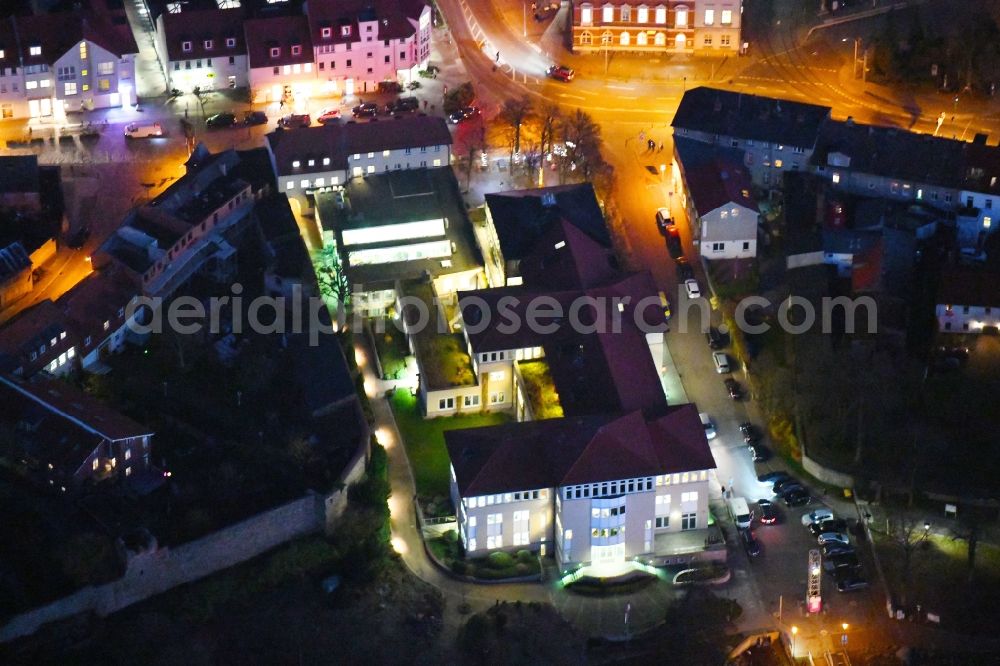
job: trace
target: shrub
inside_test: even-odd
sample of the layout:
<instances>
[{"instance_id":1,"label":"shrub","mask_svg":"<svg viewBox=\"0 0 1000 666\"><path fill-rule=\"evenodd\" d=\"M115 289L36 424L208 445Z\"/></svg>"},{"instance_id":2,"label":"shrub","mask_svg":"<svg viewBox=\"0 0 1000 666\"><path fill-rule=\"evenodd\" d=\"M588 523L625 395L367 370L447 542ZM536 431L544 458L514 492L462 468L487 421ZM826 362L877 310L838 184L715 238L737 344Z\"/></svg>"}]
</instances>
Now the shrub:
<instances>
[{"instance_id":1,"label":"shrub","mask_svg":"<svg viewBox=\"0 0 1000 666\"><path fill-rule=\"evenodd\" d=\"M505 569L514 565L514 559L510 554L505 552L493 552L488 557L488 565L494 569Z\"/></svg>"},{"instance_id":2,"label":"shrub","mask_svg":"<svg viewBox=\"0 0 1000 666\"><path fill-rule=\"evenodd\" d=\"M450 543L456 543L458 540L458 533L454 528L445 532L443 536L446 541Z\"/></svg>"},{"instance_id":3,"label":"shrub","mask_svg":"<svg viewBox=\"0 0 1000 666\"><path fill-rule=\"evenodd\" d=\"M517 551L516 555L517 561L524 563L529 563L534 562L535 558L534 554L530 551L524 549Z\"/></svg>"},{"instance_id":4,"label":"shrub","mask_svg":"<svg viewBox=\"0 0 1000 666\"><path fill-rule=\"evenodd\" d=\"M531 572L531 566L523 562L521 562L515 565L515 570L518 576L528 576Z\"/></svg>"},{"instance_id":5,"label":"shrub","mask_svg":"<svg viewBox=\"0 0 1000 666\"><path fill-rule=\"evenodd\" d=\"M466 575L468 571L468 567L467 563L463 560L454 560L451 564L451 569L455 574L462 575Z\"/></svg>"}]
</instances>

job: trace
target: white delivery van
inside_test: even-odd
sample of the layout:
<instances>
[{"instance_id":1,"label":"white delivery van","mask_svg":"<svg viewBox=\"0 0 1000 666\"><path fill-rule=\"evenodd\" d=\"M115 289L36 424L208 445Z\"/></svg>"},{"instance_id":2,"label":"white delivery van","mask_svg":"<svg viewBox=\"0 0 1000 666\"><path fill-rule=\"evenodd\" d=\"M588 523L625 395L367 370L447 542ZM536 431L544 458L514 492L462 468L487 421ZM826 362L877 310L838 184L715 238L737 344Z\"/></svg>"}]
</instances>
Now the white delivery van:
<instances>
[{"instance_id":1,"label":"white delivery van","mask_svg":"<svg viewBox=\"0 0 1000 666\"><path fill-rule=\"evenodd\" d=\"M737 527L741 529L750 529L753 516L748 506L746 499L742 497L733 497L728 500L728 505L730 513Z\"/></svg>"},{"instance_id":2,"label":"white delivery van","mask_svg":"<svg viewBox=\"0 0 1000 666\"><path fill-rule=\"evenodd\" d=\"M159 123L139 124L141 123L131 123L125 127L125 138L140 138L159 137L164 135L163 129Z\"/></svg>"}]
</instances>

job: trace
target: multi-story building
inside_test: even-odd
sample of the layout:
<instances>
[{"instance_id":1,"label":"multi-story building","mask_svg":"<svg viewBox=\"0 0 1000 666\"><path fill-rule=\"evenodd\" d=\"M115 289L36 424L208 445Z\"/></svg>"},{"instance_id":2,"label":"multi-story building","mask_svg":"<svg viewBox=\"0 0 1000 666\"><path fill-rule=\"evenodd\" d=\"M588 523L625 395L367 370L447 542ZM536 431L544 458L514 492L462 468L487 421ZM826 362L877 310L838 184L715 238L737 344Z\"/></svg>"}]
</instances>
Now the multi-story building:
<instances>
[{"instance_id":1,"label":"multi-story building","mask_svg":"<svg viewBox=\"0 0 1000 666\"><path fill-rule=\"evenodd\" d=\"M157 18L155 42L157 52L167 80L167 88L190 92L196 88L204 90L247 87L249 73L246 43L244 39L244 12L239 9L207 9L209 10L166 11Z\"/></svg>"},{"instance_id":2,"label":"multi-story building","mask_svg":"<svg viewBox=\"0 0 1000 666\"><path fill-rule=\"evenodd\" d=\"M341 189L348 179L395 170L450 166L451 135L444 119L419 114L390 120L365 123L338 124L289 130L278 130L266 135L267 145L278 182L278 191L286 193L293 204L307 210L313 206L312 193L325 188Z\"/></svg>"},{"instance_id":3,"label":"multi-story building","mask_svg":"<svg viewBox=\"0 0 1000 666\"><path fill-rule=\"evenodd\" d=\"M377 90L379 83L388 81L405 84L417 78L417 72L426 66L430 53L432 8L422 0L310 0L307 8L318 77L330 94L346 95Z\"/></svg>"},{"instance_id":4,"label":"multi-story building","mask_svg":"<svg viewBox=\"0 0 1000 666\"><path fill-rule=\"evenodd\" d=\"M467 556L476 557L499 551L531 550L554 555L562 572L586 564L621 564L633 559L655 564L674 564L712 555L708 513L709 489L715 462L694 404L665 408L653 414L635 411L617 415L582 416L444 432L451 465L451 496L456 509L460 537ZM713 556L725 558L724 545Z\"/></svg>"},{"instance_id":5,"label":"multi-story building","mask_svg":"<svg viewBox=\"0 0 1000 666\"><path fill-rule=\"evenodd\" d=\"M311 96L324 96L327 91L317 88L317 77L314 68L314 55L308 19L304 14L279 17L248 20L244 22L249 71L249 81L251 100L255 103L283 102L291 108L297 103L306 102Z\"/></svg>"},{"instance_id":6,"label":"multi-story building","mask_svg":"<svg viewBox=\"0 0 1000 666\"><path fill-rule=\"evenodd\" d=\"M638 0L593 0L573 4L573 48L577 51L618 51L690 53L729 55L741 52L742 0L655 0L649 3Z\"/></svg>"},{"instance_id":7,"label":"multi-story building","mask_svg":"<svg viewBox=\"0 0 1000 666\"><path fill-rule=\"evenodd\" d=\"M936 312L939 331L950 333L981 333L985 329L991 329L995 334L1000 326L1000 290L997 285L1000 284L1000 276L992 272L967 268L953 268L945 271L942 277L937 299Z\"/></svg>"},{"instance_id":8,"label":"multi-story building","mask_svg":"<svg viewBox=\"0 0 1000 666\"><path fill-rule=\"evenodd\" d=\"M711 145L678 137L675 141L674 180L681 186L677 189L681 205L686 208L693 235L700 246L700 255L708 259L730 259L756 257L756 252L759 209L753 197L751 179L742 162L742 155L738 150Z\"/></svg>"},{"instance_id":9,"label":"multi-story building","mask_svg":"<svg viewBox=\"0 0 1000 666\"><path fill-rule=\"evenodd\" d=\"M76 489L85 484L117 479L127 482L136 481L154 470L151 457L152 430L107 407L102 403L65 382L42 378L26 381L0 376L0 422L10 428L14 445L20 454L15 458L25 466L25 471L37 481L65 492Z\"/></svg>"},{"instance_id":10,"label":"multi-story building","mask_svg":"<svg viewBox=\"0 0 1000 666\"><path fill-rule=\"evenodd\" d=\"M105 14L92 12L69 13L11 17L3 20L0 29L0 118L63 117L65 113L136 104L134 60L138 50L128 24L121 25Z\"/></svg>"},{"instance_id":11,"label":"multi-story building","mask_svg":"<svg viewBox=\"0 0 1000 666\"><path fill-rule=\"evenodd\" d=\"M822 106L745 94L706 87L699 87L685 92L672 123L675 137L690 139L740 151L743 155L743 164L749 170L754 184L763 187L780 186L782 173L788 171L808 170L812 153L816 146L821 126L829 117L831 108Z\"/></svg>"}]
</instances>

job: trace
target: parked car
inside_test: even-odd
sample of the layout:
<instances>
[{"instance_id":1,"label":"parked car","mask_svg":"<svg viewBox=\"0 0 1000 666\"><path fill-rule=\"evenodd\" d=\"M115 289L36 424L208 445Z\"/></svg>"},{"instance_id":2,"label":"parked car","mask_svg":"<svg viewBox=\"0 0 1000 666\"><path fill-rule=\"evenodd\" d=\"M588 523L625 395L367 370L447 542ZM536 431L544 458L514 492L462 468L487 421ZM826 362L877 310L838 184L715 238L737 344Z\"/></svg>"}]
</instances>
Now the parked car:
<instances>
[{"instance_id":1,"label":"parked car","mask_svg":"<svg viewBox=\"0 0 1000 666\"><path fill-rule=\"evenodd\" d=\"M841 592L848 592L861 590L869 587L869 582L856 571L849 571L846 575L837 578L836 581L837 590Z\"/></svg>"},{"instance_id":2,"label":"parked car","mask_svg":"<svg viewBox=\"0 0 1000 666\"><path fill-rule=\"evenodd\" d=\"M749 422L743 422L738 426L743 437L744 441L747 445L755 445L761 441L762 435L760 429L748 421ZM788 477L787 473L781 472L779 474Z\"/></svg>"},{"instance_id":3,"label":"parked car","mask_svg":"<svg viewBox=\"0 0 1000 666\"><path fill-rule=\"evenodd\" d=\"M267 115L262 111L245 111L243 118L243 124L248 126L253 125L266 124L268 120Z\"/></svg>"},{"instance_id":4,"label":"parked car","mask_svg":"<svg viewBox=\"0 0 1000 666\"><path fill-rule=\"evenodd\" d=\"M761 546L759 541L755 537L751 529L739 529L741 541L749 557L753 558L759 556L761 553Z\"/></svg>"},{"instance_id":5,"label":"parked car","mask_svg":"<svg viewBox=\"0 0 1000 666\"><path fill-rule=\"evenodd\" d=\"M676 225L666 228L666 243L669 255L675 260L676 260L683 256L683 248L681 239Z\"/></svg>"},{"instance_id":6,"label":"parked car","mask_svg":"<svg viewBox=\"0 0 1000 666\"><path fill-rule=\"evenodd\" d=\"M831 557L847 553L854 553L855 549L852 545L834 542L822 546L822 551L823 557Z\"/></svg>"},{"instance_id":7,"label":"parked car","mask_svg":"<svg viewBox=\"0 0 1000 666\"><path fill-rule=\"evenodd\" d=\"M729 397L735 400L741 400L744 396L744 392L742 387L739 382L731 377L727 377L724 382Z\"/></svg>"},{"instance_id":8,"label":"parked car","mask_svg":"<svg viewBox=\"0 0 1000 666\"><path fill-rule=\"evenodd\" d=\"M390 114L397 115L415 112L419 109L420 104L418 99L412 95L408 97L401 97L386 105L386 113Z\"/></svg>"},{"instance_id":9,"label":"parked car","mask_svg":"<svg viewBox=\"0 0 1000 666\"><path fill-rule=\"evenodd\" d=\"M711 439L715 438L717 434L714 422L707 413L703 412L698 415L704 428L707 439Z\"/></svg>"},{"instance_id":10,"label":"parked car","mask_svg":"<svg viewBox=\"0 0 1000 666\"><path fill-rule=\"evenodd\" d=\"M536 7L534 17L536 21L543 21L553 17L559 9L560 3L558 2L552 2L545 4L541 4Z\"/></svg>"},{"instance_id":11,"label":"parked car","mask_svg":"<svg viewBox=\"0 0 1000 666\"><path fill-rule=\"evenodd\" d=\"M731 370L727 353L717 351L712 353L713 364L717 373L722 374L729 373Z\"/></svg>"},{"instance_id":12,"label":"parked car","mask_svg":"<svg viewBox=\"0 0 1000 666\"><path fill-rule=\"evenodd\" d=\"M788 484L783 484L775 493L780 497L784 497L791 493L806 492L806 488L796 481Z\"/></svg>"},{"instance_id":13,"label":"parked car","mask_svg":"<svg viewBox=\"0 0 1000 666\"><path fill-rule=\"evenodd\" d=\"M317 122L322 125L325 125L329 123L334 123L339 121L341 117L341 113L340 108L334 107L323 109L317 118Z\"/></svg>"},{"instance_id":14,"label":"parked car","mask_svg":"<svg viewBox=\"0 0 1000 666\"><path fill-rule=\"evenodd\" d=\"M477 107L469 106L468 107L464 107L450 114L449 121L454 124L457 124L475 117L475 116L479 115L480 111Z\"/></svg>"},{"instance_id":15,"label":"parked car","mask_svg":"<svg viewBox=\"0 0 1000 666\"><path fill-rule=\"evenodd\" d=\"M687 296L691 299L699 298L701 295L700 288L696 280L692 279L684 280L684 285Z\"/></svg>"},{"instance_id":16,"label":"parked car","mask_svg":"<svg viewBox=\"0 0 1000 666\"><path fill-rule=\"evenodd\" d=\"M362 103L352 108L352 115L356 118L372 118L377 116L379 112L379 108L377 104L372 102Z\"/></svg>"},{"instance_id":17,"label":"parked car","mask_svg":"<svg viewBox=\"0 0 1000 666\"><path fill-rule=\"evenodd\" d=\"M748 450L754 463L769 461L771 457L771 453L769 449L760 443L756 444L748 445Z\"/></svg>"},{"instance_id":18,"label":"parked car","mask_svg":"<svg viewBox=\"0 0 1000 666\"><path fill-rule=\"evenodd\" d=\"M675 227L668 208L658 208L655 217L658 229L662 235L667 235L668 230Z\"/></svg>"},{"instance_id":19,"label":"parked car","mask_svg":"<svg viewBox=\"0 0 1000 666\"><path fill-rule=\"evenodd\" d=\"M710 326L706 334L706 339L711 350L720 350L725 346L723 337L719 331L718 328Z\"/></svg>"},{"instance_id":20,"label":"parked car","mask_svg":"<svg viewBox=\"0 0 1000 666\"><path fill-rule=\"evenodd\" d=\"M236 124L236 116L232 113L225 112L210 116L206 120L206 126L212 128L222 128L231 127Z\"/></svg>"},{"instance_id":21,"label":"parked car","mask_svg":"<svg viewBox=\"0 0 1000 666\"><path fill-rule=\"evenodd\" d=\"M817 538L818 545L823 545L834 542L841 543L845 545L850 545L850 541L848 535L842 532L823 532Z\"/></svg>"},{"instance_id":22,"label":"parked car","mask_svg":"<svg viewBox=\"0 0 1000 666\"><path fill-rule=\"evenodd\" d=\"M283 117L278 120L278 126L288 129L299 128L305 128L311 126L311 117L307 114L291 114Z\"/></svg>"},{"instance_id":23,"label":"parked car","mask_svg":"<svg viewBox=\"0 0 1000 666\"><path fill-rule=\"evenodd\" d=\"M757 477L759 482L772 486L780 480L791 478L787 472L778 470L777 471L773 471L762 474ZM743 426L747 424L741 424L741 431Z\"/></svg>"},{"instance_id":24,"label":"parked car","mask_svg":"<svg viewBox=\"0 0 1000 666\"><path fill-rule=\"evenodd\" d=\"M770 525L778 523L779 514L775 505L770 500L762 499L757 502L760 512L760 520L761 524Z\"/></svg>"},{"instance_id":25,"label":"parked car","mask_svg":"<svg viewBox=\"0 0 1000 666\"><path fill-rule=\"evenodd\" d=\"M796 489L781 496L787 507L794 507L803 506L807 504L811 501L811 497L808 492L803 489Z\"/></svg>"},{"instance_id":26,"label":"parked car","mask_svg":"<svg viewBox=\"0 0 1000 666\"><path fill-rule=\"evenodd\" d=\"M829 572L834 572L839 569L847 568L851 569L855 569L861 566L856 553L854 552L835 553L829 557L824 558L823 565L824 569Z\"/></svg>"},{"instance_id":27,"label":"parked car","mask_svg":"<svg viewBox=\"0 0 1000 666\"><path fill-rule=\"evenodd\" d=\"M847 528L847 522L842 519L831 519L811 524L809 529L813 535L818 537L821 534L829 532L846 532Z\"/></svg>"},{"instance_id":28,"label":"parked car","mask_svg":"<svg viewBox=\"0 0 1000 666\"><path fill-rule=\"evenodd\" d=\"M550 78L564 82L571 82L575 76L575 71L571 68L560 65L553 65L546 69L546 75Z\"/></svg>"},{"instance_id":29,"label":"parked car","mask_svg":"<svg viewBox=\"0 0 1000 666\"><path fill-rule=\"evenodd\" d=\"M152 138L164 136L164 131L159 123L147 123L143 124L137 123L131 123L125 126L124 135L127 139L144 138Z\"/></svg>"},{"instance_id":30,"label":"parked car","mask_svg":"<svg viewBox=\"0 0 1000 666\"><path fill-rule=\"evenodd\" d=\"M792 486L801 486L800 482L795 478L788 476L775 481L772 489L774 493L778 494Z\"/></svg>"},{"instance_id":31,"label":"parked car","mask_svg":"<svg viewBox=\"0 0 1000 666\"><path fill-rule=\"evenodd\" d=\"M807 526L816 523L834 519L834 515L833 511L827 508L818 508L806 514L802 518L802 524Z\"/></svg>"},{"instance_id":32,"label":"parked car","mask_svg":"<svg viewBox=\"0 0 1000 666\"><path fill-rule=\"evenodd\" d=\"M694 278L694 272L692 267L688 262L685 256L681 255L681 256L676 257L676 273L678 281L682 281Z\"/></svg>"}]
</instances>

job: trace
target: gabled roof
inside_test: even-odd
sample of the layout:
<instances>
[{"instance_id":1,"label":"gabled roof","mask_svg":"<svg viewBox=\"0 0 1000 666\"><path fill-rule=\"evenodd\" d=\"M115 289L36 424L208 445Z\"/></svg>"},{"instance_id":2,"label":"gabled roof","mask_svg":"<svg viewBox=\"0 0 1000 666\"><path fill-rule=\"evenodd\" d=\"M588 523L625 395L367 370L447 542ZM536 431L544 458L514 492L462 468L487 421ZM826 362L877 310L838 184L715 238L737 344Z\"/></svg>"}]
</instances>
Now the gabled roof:
<instances>
[{"instance_id":1,"label":"gabled roof","mask_svg":"<svg viewBox=\"0 0 1000 666\"><path fill-rule=\"evenodd\" d=\"M64 351L68 344L61 336L63 332L68 333L64 312L50 300L46 299L20 313L0 329L0 355L7 356L11 367L4 370L13 370L23 364L30 364L31 369L41 368ZM36 353L36 359L29 358L32 352ZM56 339L57 345L51 345L52 339ZM46 352L39 352L44 345ZM30 375L31 371L26 369L25 374Z\"/></svg>"},{"instance_id":2,"label":"gabled roof","mask_svg":"<svg viewBox=\"0 0 1000 666\"><path fill-rule=\"evenodd\" d=\"M535 244L535 251L521 262L520 272L524 281L533 285L544 285L551 290L587 288L612 281L617 277L617 260L608 248L599 244L565 219L560 219L546 230Z\"/></svg>"},{"instance_id":3,"label":"gabled roof","mask_svg":"<svg viewBox=\"0 0 1000 666\"><path fill-rule=\"evenodd\" d=\"M1000 274L982 270L955 267L945 270L942 275L938 292L937 303L956 306L979 306L995 308L1000 308Z\"/></svg>"},{"instance_id":4,"label":"gabled roof","mask_svg":"<svg viewBox=\"0 0 1000 666\"><path fill-rule=\"evenodd\" d=\"M828 157L834 153L840 153L850 159L849 170L914 182L957 188L962 186L966 173L966 152L973 147L965 142L936 137L928 134L918 134L899 129L860 124L850 121L829 121L822 127L812 159L813 164L828 167Z\"/></svg>"},{"instance_id":5,"label":"gabled roof","mask_svg":"<svg viewBox=\"0 0 1000 666\"><path fill-rule=\"evenodd\" d=\"M114 25L108 15L94 13L74 12L17 17L10 19L20 45L22 65L41 64L54 65L56 61L85 39L119 57L129 54L138 54L138 48L128 24ZM41 48L40 55L31 55L31 48L37 46ZM16 53L17 46L13 44L9 48Z\"/></svg>"},{"instance_id":6,"label":"gabled roof","mask_svg":"<svg viewBox=\"0 0 1000 666\"><path fill-rule=\"evenodd\" d=\"M604 218L591 183L581 183L526 190L516 190L487 194L485 200L498 235L504 259L508 261L519 261L532 249L537 239L553 224L561 219L566 220L602 246L611 248L611 240L606 227Z\"/></svg>"},{"instance_id":7,"label":"gabled roof","mask_svg":"<svg viewBox=\"0 0 1000 666\"><path fill-rule=\"evenodd\" d=\"M631 411L623 414L586 416L517 423L481 428L444 431L446 445L455 473L459 492L464 497L503 492L644 477L679 472L712 469L715 463L695 406L687 404L651 412Z\"/></svg>"},{"instance_id":8,"label":"gabled roof","mask_svg":"<svg viewBox=\"0 0 1000 666\"><path fill-rule=\"evenodd\" d=\"M314 58L313 49L307 16L302 15L295 15L247 20L243 22L250 68L272 67L293 64L313 63ZM271 57L271 48L279 48L277 57ZM300 48L298 55L294 55L291 49L296 46Z\"/></svg>"},{"instance_id":9,"label":"gabled roof","mask_svg":"<svg viewBox=\"0 0 1000 666\"><path fill-rule=\"evenodd\" d=\"M268 144L273 155L277 174L283 176L320 171L345 170L348 166L348 156L361 153L439 145L450 145L452 140L446 121L440 117L417 114L376 122L335 124L290 130L277 130L267 135ZM314 159L316 165L322 164L322 158L330 158L331 162L328 167L308 166L308 159ZM299 167L292 166L295 161L301 162Z\"/></svg>"},{"instance_id":10,"label":"gabled roof","mask_svg":"<svg viewBox=\"0 0 1000 666\"><path fill-rule=\"evenodd\" d=\"M426 4L423 0L310 0L308 8L309 20L313 41L316 45L345 43L362 41L369 34L359 35L359 23L377 21L375 38L379 40L404 39L414 34L417 30L419 18ZM328 37L323 36L323 28L331 29ZM341 26L349 28L348 34L342 34Z\"/></svg>"},{"instance_id":11,"label":"gabled roof","mask_svg":"<svg viewBox=\"0 0 1000 666\"><path fill-rule=\"evenodd\" d=\"M65 313L67 325L83 347L83 353L87 353L96 345L103 341L120 327L124 317L119 317L119 311L123 309L127 310L130 302L140 294L140 288L124 274L115 264L105 269L92 273L57 300L56 305ZM104 328L104 322L109 322L108 330ZM91 341L90 345L86 344L88 337Z\"/></svg>"},{"instance_id":12,"label":"gabled roof","mask_svg":"<svg viewBox=\"0 0 1000 666\"><path fill-rule=\"evenodd\" d=\"M687 91L684 95L672 122L672 127L721 136L728 136L810 149L815 144L821 124L830 114L830 107L733 92L702 86Z\"/></svg>"},{"instance_id":13,"label":"gabled roof","mask_svg":"<svg viewBox=\"0 0 1000 666\"><path fill-rule=\"evenodd\" d=\"M116 411L94 398L62 381L37 378L29 382L10 379L0 376L0 387L6 393L26 398L86 431L112 441L154 434L151 429L138 423Z\"/></svg>"},{"instance_id":14,"label":"gabled roof","mask_svg":"<svg viewBox=\"0 0 1000 666\"><path fill-rule=\"evenodd\" d=\"M243 21L244 12L240 9L215 9L211 10L189 10L176 13L162 13L163 28L168 57L170 61L215 57L239 56L248 53L244 38ZM184 42L190 42L190 51L183 50ZM226 39L234 39L234 46L227 46ZM212 48L208 49L205 45L206 40L212 40Z\"/></svg>"},{"instance_id":15,"label":"gabled roof","mask_svg":"<svg viewBox=\"0 0 1000 666\"><path fill-rule=\"evenodd\" d=\"M752 178L742 163L742 153L730 148L722 148L690 139L677 137L675 141L675 149L682 165L686 182L696 210L702 216L729 204L736 204L754 211L759 210L752 196Z\"/></svg>"},{"instance_id":16,"label":"gabled roof","mask_svg":"<svg viewBox=\"0 0 1000 666\"><path fill-rule=\"evenodd\" d=\"M17 156L0 156L0 193L17 192L40 192L38 160L36 155L21 155ZM0 60L0 68L5 67Z\"/></svg>"}]
</instances>

